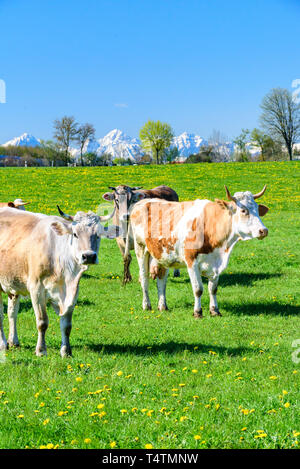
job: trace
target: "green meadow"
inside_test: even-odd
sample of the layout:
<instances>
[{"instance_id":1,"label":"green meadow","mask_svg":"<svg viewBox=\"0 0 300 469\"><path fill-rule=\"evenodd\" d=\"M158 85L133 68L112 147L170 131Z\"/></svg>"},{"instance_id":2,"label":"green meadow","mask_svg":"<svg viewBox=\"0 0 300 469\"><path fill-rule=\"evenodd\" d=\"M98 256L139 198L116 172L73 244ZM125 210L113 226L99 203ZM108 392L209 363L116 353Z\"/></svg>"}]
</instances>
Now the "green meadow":
<instances>
[{"instance_id":1,"label":"green meadow","mask_svg":"<svg viewBox=\"0 0 300 469\"><path fill-rule=\"evenodd\" d=\"M173 278L170 272L167 288L168 311L161 313L156 310L144 312L141 307L142 298L135 255L132 264L133 283L122 286L122 260L115 240L101 240L99 265L90 267L81 279L78 303L74 311L71 338L73 358L63 359L59 355L60 337L59 320L49 306L49 326L46 337L49 356L40 358L34 355L37 336L34 314L29 298L23 298L17 323L21 347L9 350L0 356L0 448L296 448L300 446L299 392L300 380L300 302L300 163L275 162L271 163L244 163L82 168L0 168L0 200L4 202L20 197L32 203L27 208L35 212L57 214L56 203L66 212L73 214L79 210L96 210L107 187L121 184L140 185L146 188L167 184L177 191L181 200L225 198L224 183L232 192L247 190L258 193L266 183L268 187L261 201L271 209L263 220L270 233L266 239L241 242L234 248L227 270L220 277L218 300L223 317L209 317L207 283L202 298L204 318L200 321L193 318L193 295L187 272L182 269L180 278ZM151 304L156 307L156 283L150 280ZM5 313L4 328L8 335L8 321Z\"/></svg>"}]
</instances>

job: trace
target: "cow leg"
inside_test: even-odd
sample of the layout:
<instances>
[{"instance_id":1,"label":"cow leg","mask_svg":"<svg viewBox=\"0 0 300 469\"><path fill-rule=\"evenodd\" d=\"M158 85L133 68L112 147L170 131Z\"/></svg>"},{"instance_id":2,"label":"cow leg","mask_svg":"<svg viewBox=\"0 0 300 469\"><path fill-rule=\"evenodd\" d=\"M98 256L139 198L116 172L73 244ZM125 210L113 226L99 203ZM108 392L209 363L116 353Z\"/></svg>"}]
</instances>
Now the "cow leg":
<instances>
[{"instance_id":1,"label":"cow leg","mask_svg":"<svg viewBox=\"0 0 300 469\"><path fill-rule=\"evenodd\" d=\"M46 345L45 338L45 334L48 327L48 323L49 323L47 314L45 296L44 292L39 289L38 290L31 292L31 299L36 318L36 322L38 333L38 338L36 348L36 355L39 356L47 355Z\"/></svg>"},{"instance_id":2,"label":"cow leg","mask_svg":"<svg viewBox=\"0 0 300 469\"><path fill-rule=\"evenodd\" d=\"M167 304L166 301L166 286L168 274L168 269L165 269L160 267L157 279L158 302L158 307L159 311L168 310Z\"/></svg>"},{"instance_id":3,"label":"cow leg","mask_svg":"<svg viewBox=\"0 0 300 469\"><path fill-rule=\"evenodd\" d=\"M72 318L73 308L72 310L67 312L67 313L60 317L60 323L61 335L62 339L60 353L62 357L71 356L72 356L71 348L69 340L70 335L72 327Z\"/></svg>"},{"instance_id":4,"label":"cow leg","mask_svg":"<svg viewBox=\"0 0 300 469\"><path fill-rule=\"evenodd\" d=\"M203 286L200 272L199 267L197 262L195 261L191 268L188 268L188 271L191 282L194 295L195 302L194 305L194 312L193 314L195 318L202 318L201 298L203 291Z\"/></svg>"},{"instance_id":5,"label":"cow leg","mask_svg":"<svg viewBox=\"0 0 300 469\"><path fill-rule=\"evenodd\" d=\"M132 277L130 271L130 266L132 259L132 257L130 253L129 252L128 256L123 258L124 265L124 269L123 282L124 284L132 281Z\"/></svg>"},{"instance_id":6,"label":"cow leg","mask_svg":"<svg viewBox=\"0 0 300 469\"><path fill-rule=\"evenodd\" d=\"M130 252L128 254L125 258L125 255L126 241L117 239L117 243L120 251L122 255L123 263L123 285L132 281L132 279L130 271L130 266L132 258Z\"/></svg>"},{"instance_id":7,"label":"cow leg","mask_svg":"<svg viewBox=\"0 0 300 469\"><path fill-rule=\"evenodd\" d=\"M211 316L222 316L220 312L219 312L216 295L218 286L218 282L219 278L218 276L215 278L210 278L208 282L208 289L210 297L210 312Z\"/></svg>"},{"instance_id":8,"label":"cow leg","mask_svg":"<svg viewBox=\"0 0 300 469\"><path fill-rule=\"evenodd\" d=\"M140 281L143 293L143 301L142 305L144 310L150 310L152 309L148 291L149 287L149 259L150 257L148 252L145 252L144 248L138 245L136 247L136 251L139 268Z\"/></svg>"},{"instance_id":9,"label":"cow leg","mask_svg":"<svg viewBox=\"0 0 300 469\"><path fill-rule=\"evenodd\" d=\"M174 269L173 276L174 277L180 277L180 270L178 269Z\"/></svg>"},{"instance_id":10,"label":"cow leg","mask_svg":"<svg viewBox=\"0 0 300 469\"><path fill-rule=\"evenodd\" d=\"M8 343L10 347L14 346L18 347L19 346L19 342L17 332L17 318L19 307L20 301L20 297L17 295L13 295L8 297L8 307L7 311L9 323L9 332Z\"/></svg>"},{"instance_id":11,"label":"cow leg","mask_svg":"<svg viewBox=\"0 0 300 469\"><path fill-rule=\"evenodd\" d=\"M0 352L1 350L5 350L8 348L6 339L3 328L3 302L2 295L0 292Z\"/></svg>"}]
</instances>

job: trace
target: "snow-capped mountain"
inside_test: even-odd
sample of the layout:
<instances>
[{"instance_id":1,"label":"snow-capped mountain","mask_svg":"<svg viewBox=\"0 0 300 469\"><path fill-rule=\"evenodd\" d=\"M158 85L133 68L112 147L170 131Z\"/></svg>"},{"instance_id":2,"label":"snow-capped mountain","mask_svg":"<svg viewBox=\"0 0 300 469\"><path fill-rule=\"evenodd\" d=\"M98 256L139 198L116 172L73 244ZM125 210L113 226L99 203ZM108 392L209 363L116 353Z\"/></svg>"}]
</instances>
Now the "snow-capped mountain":
<instances>
[{"instance_id":1,"label":"snow-capped mountain","mask_svg":"<svg viewBox=\"0 0 300 469\"><path fill-rule=\"evenodd\" d=\"M135 160L136 154L141 151L140 142L137 138L132 138L128 136L120 130L114 129L102 138L98 139L99 147L96 151L99 155L103 153L111 153L113 156L113 158L130 158L131 160Z\"/></svg>"},{"instance_id":2,"label":"snow-capped mountain","mask_svg":"<svg viewBox=\"0 0 300 469\"><path fill-rule=\"evenodd\" d=\"M187 157L192 154L198 153L199 149L203 146L208 145L208 141L200 136L190 133L185 132L180 135L174 138L172 144L173 147L177 147L181 157Z\"/></svg>"},{"instance_id":3,"label":"snow-capped mountain","mask_svg":"<svg viewBox=\"0 0 300 469\"><path fill-rule=\"evenodd\" d=\"M133 138L127 135L119 129L113 129L102 138L96 139L91 139L87 141L83 149L83 154L88 153L97 153L99 156L104 153L110 153L113 158L129 158L134 162L137 155L142 153L141 143L138 138ZM172 147L177 147L180 154L179 160L184 161L189 155L197 153L201 147L208 145L210 142L201 136L185 132L180 135L175 137L172 142ZM5 143L2 146L6 147L10 145L15 146L29 146L33 147L41 145L41 141L32 135L26 133ZM226 142L218 145L220 151L223 155L225 161L230 161L236 149L233 142ZM261 149L248 142L247 148L253 158L259 155ZM80 150L77 148L70 148L70 152L77 161L80 156Z\"/></svg>"},{"instance_id":4,"label":"snow-capped mountain","mask_svg":"<svg viewBox=\"0 0 300 469\"><path fill-rule=\"evenodd\" d=\"M21 136L13 138L14 139L8 141L2 145L3 147L14 146L26 146L33 147L40 146L40 140L35 138L34 136L27 133L25 133L21 135Z\"/></svg>"},{"instance_id":5,"label":"snow-capped mountain","mask_svg":"<svg viewBox=\"0 0 300 469\"><path fill-rule=\"evenodd\" d=\"M96 153L100 156L104 153L109 153L112 155L113 159L118 158L130 159L134 161L137 154L141 152L140 142L138 139L129 137L125 133L118 129L114 129L111 131L102 138L98 139L92 139L88 140L83 149L83 153L87 153L91 152ZM78 158L81 152L77 149L72 149L71 152L74 157Z\"/></svg>"}]
</instances>

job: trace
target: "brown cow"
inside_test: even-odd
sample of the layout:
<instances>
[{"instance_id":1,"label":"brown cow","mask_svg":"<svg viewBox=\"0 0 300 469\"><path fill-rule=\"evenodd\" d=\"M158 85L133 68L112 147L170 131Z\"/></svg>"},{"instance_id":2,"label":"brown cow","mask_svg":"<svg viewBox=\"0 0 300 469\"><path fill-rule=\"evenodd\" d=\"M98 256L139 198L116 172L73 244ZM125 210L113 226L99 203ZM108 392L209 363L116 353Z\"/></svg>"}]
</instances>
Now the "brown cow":
<instances>
[{"instance_id":1,"label":"brown cow","mask_svg":"<svg viewBox=\"0 0 300 469\"><path fill-rule=\"evenodd\" d=\"M125 185L121 185L117 187L109 187L114 192L108 192L103 195L103 198L108 201L114 201L116 209L113 221L115 223L121 225L123 233L127 236L123 238L118 237L116 240L123 258L124 270L123 283L131 282L132 278L130 272L130 264L132 259L130 251L134 249L133 239L127 235L128 231L128 225L130 214L136 202L143 199L163 199L168 201L179 202L178 194L168 186L162 185L149 190L143 189L140 187L132 187ZM179 270L175 268L174 275L176 277L180 275Z\"/></svg>"}]
</instances>

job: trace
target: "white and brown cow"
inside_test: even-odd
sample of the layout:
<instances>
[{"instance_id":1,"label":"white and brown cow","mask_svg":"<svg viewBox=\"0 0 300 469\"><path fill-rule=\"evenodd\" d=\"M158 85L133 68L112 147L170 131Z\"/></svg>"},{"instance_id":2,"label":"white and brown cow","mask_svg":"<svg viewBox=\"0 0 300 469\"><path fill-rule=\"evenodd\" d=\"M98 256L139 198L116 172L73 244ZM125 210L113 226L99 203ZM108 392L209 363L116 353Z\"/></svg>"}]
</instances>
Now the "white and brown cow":
<instances>
[{"instance_id":1,"label":"white and brown cow","mask_svg":"<svg viewBox=\"0 0 300 469\"><path fill-rule=\"evenodd\" d=\"M117 187L109 187L112 191L104 194L102 199L109 201L114 201L115 207L116 209L113 221L116 224L121 226L124 237L118 237L116 240L123 258L124 269L123 282L124 283L130 282L132 279L130 271L130 266L132 258L130 252L134 247L133 239L128 234L128 224L131 212L135 204L139 201L146 198L151 199L155 198L178 202L178 194L171 188L165 185L163 185L147 190L140 187L132 187L125 185L120 185ZM175 268L174 273L175 278L181 273Z\"/></svg>"},{"instance_id":2,"label":"white and brown cow","mask_svg":"<svg viewBox=\"0 0 300 469\"><path fill-rule=\"evenodd\" d=\"M77 212L74 217L65 215L60 211L68 220L55 216L50 216L28 212L21 212L12 208L1 208L0 214L0 349L8 348L3 328L3 310L2 293L8 293L8 310L9 330L8 345L13 346L19 346L16 325L20 296L30 295L36 318L38 333L38 339L36 347L36 355L46 355L45 333L48 326L48 319L46 305L49 301L60 318L60 325L62 338L61 351L61 356L72 355L69 340L72 324L72 315L77 299L80 278L89 265L98 263L98 253L100 242L102 236L112 239L119 235L119 228L113 225L105 229L100 222L107 221L113 214L101 218L93 213Z\"/></svg>"},{"instance_id":3,"label":"white and brown cow","mask_svg":"<svg viewBox=\"0 0 300 469\"><path fill-rule=\"evenodd\" d=\"M166 295L166 284L169 267L187 268L192 285L195 300L194 309L194 317L202 317L201 298L203 288L201 275L208 277L208 287L210 298L210 312L212 316L220 316L216 296L219 276L227 266L232 249L239 240L248 240L254 238L262 239L267 236L268 232L260 217L266 214L268 210L266 206L258 204L254 201L265 193L266 185L260 193L254 195L250 192L238 192L231 196L229 191L225 185L228 201L217 199L213 202L208 200L199 200L177 203L168 202L160 200L143 200L137 203L133 209L130 218L130 224L140 271L140 279L143 292L143 309L151 309L151 305L148 292L149 265L152 276L157 278L158 300L158 309L167 310Z\"/></svg>"}]
</instances>

